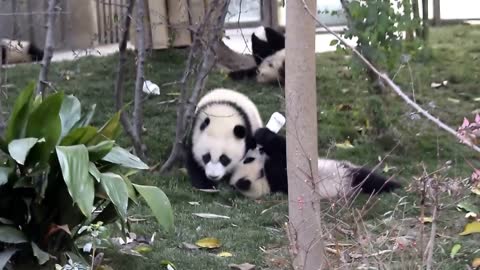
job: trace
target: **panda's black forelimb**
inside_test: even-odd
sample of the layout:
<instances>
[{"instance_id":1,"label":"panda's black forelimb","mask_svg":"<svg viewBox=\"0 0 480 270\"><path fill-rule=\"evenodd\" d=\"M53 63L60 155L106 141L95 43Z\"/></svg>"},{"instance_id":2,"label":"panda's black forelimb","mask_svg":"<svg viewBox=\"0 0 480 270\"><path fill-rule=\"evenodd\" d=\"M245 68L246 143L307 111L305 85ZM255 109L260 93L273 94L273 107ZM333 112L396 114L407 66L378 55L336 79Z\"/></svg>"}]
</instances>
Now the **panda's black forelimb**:
<instances>
[{"instance_id":1,"label":"panda's black forelimb","mask_svg":"<svg viewBox=\"0 0 480 270\"><path fill-rule=\"evenodd\" d=\"M360 188L361 192L368 194L376 194L384 192L390 192L396 189L401 187L401 184L393 180L387 178L381 175L376 173L369 169L364 167L359 167L361 168L356 168L352 170L352 182L351 186Z\"/></svg>"},{"instance_id":2,"label":"panda's black forelimb","mask_svg":"<svg viewBox=\"0 0 480 270\"><path fill-rule=\"evenodd\" d=\"M187 170L190 181L193 187L199 189L212 189L216 188L216 183L208 179L203 168L199 165L195 159L191 150L190 146L186 153L186 158L185 162L186 170Z\"/></svg>"},{"instance_id":3,"label":"panda's black forelimb","mask_svg":"<svg viewBox=\"0 0 480 270\"><path fill-rule=\"evenodd\" d=\"M268 128L259 128L254 135L254 139L261 149L268 157L264 166L265 173L272 192L279 192L288 193L288 178L287 171L286 138L269 130Z\"/></svg>"},{"instance_id":4,"label":"panda's black forelimb","mask_svg":"<svg viewBox=\"0 0 480 270\"><path fill-rule=\"evenodd\" d=\"M32 42L31 42L29 46L28 51L27 53L31 56L32 60L33 61L37 62L42 60L44 55L44 51L38 47Z\"/></svg>"},{"instance_id":5,"label":"panda's black forelimb","mask_svg":"<svg viewBox=\"0 0 480 270\"><path fill-rule=\"evenodd\" d=\"M257 66L256 66L249 68L245 69L237 70L229 72L229 77L233 80L237 80L249 79L255 77L257 74Z\"/></svg>"}]
</instances>

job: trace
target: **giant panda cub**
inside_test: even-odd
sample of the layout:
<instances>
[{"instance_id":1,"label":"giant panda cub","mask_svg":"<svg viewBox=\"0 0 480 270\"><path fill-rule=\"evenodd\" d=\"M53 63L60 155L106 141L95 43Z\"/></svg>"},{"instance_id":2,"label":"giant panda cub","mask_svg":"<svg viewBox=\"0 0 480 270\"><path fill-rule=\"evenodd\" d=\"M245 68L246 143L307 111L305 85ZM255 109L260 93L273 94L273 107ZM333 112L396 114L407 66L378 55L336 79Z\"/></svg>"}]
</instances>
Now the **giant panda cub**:
<instances>
[{"instance_id":1,"label":"giant panda cub","mask_svg":"<svg viewBox=\"0 0 480 270\"><path fill-rule=\"evenodd\" d=\"M28 62L34 62L42 60L44 52L33 43L28 41L17 40L5 39L0 39L0 57L2 65L9 64L14 64Z\"/></svg>"},{"instance_id":2,"label":"giant panda cub","mask_svg":"<svg viewBox=\"0 0 480 270\"><path fill-rule=\"evenodd\" d=\"M232 90L224 89L215 89L204 95L200 100L197 106L194 117L191 136L186 155L186 168L191 182L194 187L200 189L211 189L216 187L219 181L229 176L235 167L243 158L249 149L255 147L253 136L254 132L263 125L262 119L256 106L248 97L241 93Z\"/></svg>"},{"instance_id":3,"label":"giant panda cub","mask_svg":"<svg viewBox=\"0 0 480 270\"><path fill-rule=\"evenodd\" d=\"M228 74L234 80L239 80L247 78L256 78L256 81L260 83L279 83L284 84L285 78L285 35L279 31L269 27L262 27L264 26L258 28L251 36L252 49L252 53L255 60L256 66L246 69L233 71Z\"/></svg>"},{"instance_id":4,"label":"giant panda cub","mask_svg":"<svg viewBox=\"0 0 480 270\"><path fill-rule=\"evenodd\" d=\"M286 152L286 141L284 137L273 132L266 128L261 128L256 131L254 138L260 146L248 152L245 157L235 170L230 179L230 185L232 186L245 196L253 199L257 199L270 193L277 192L288 193L288 186ZM359 189L364 193L369 194L385 192L389 192L402 186L397 182L392 181L381 175L377 174L366 168L360 167L349 162L330 159L319 158L318 161L318 172L320 178L318 184L318 193L322 199L347 198Z\"/></svg>"}]
</instances>

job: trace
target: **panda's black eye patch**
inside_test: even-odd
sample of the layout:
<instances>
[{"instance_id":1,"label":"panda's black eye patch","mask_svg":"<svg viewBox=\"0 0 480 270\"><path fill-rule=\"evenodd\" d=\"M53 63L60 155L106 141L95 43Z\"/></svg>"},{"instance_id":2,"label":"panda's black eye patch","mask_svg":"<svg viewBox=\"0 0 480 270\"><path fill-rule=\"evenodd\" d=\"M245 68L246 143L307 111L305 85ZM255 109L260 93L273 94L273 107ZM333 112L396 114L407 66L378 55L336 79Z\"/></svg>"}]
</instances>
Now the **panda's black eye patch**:
<instances>
[{"instance_id":1,"label":"panda's black eye patch","mask_svg":"<svg viewBox=\"0 0 480 270\"><path fill-rule=\"evenodd\" d=\"M264 154L265 152L263 147L261 147L260 149L259 147L259 152L260 154Z\"/></svg>"},{"instance_id":2,"label":"panda's black eye patch","mask_svg":"<svg viewBox=\"0 0 480 270\"><path fill-rule=\"evenodd\" d=\"M200 130L203 131L207 126L208 128L209 122L210 124L210 119L207 117L202 123L200 126Z\"/></svg>"},{"instance_id":3,"label":"panda's black eye patch","mask_svg":"<svg viewBox=\"0 0 480 270\"><path fill-rule=\"evenodd\" d=\"M240 125L236 125L233 130L234 135L239 139L242 139L246 137L247 131L245 127Z\"/></svg>"},{"instance_id":4,"label":"panda's black eye patch","mask_svg":"<svg viewBox=\"0 0 480 270\"><path fill-rule=\"evenodd\" d=\"M271 63L270 63L267 65L271 68L273 68L273 64Z\"/></svg>"},{"instance_id":5,"label":"panda's black eye patch","mask_svg":"<svg viewBox=\"0 0 480 270\"><path fill-rule=\"evenodd\" d=\"M247 164L252 162L256 159L253 157L247 157L243 162L243 164Z\"/></svg>"},{"instance_id":6,"label":"panda's black eye patch","mask_svg":"<svg viewBox=\"0 0 480 270\"><path fill-rule=\"evenodd\" d=\"M251 186L251 181L249 179L241 178L235 184L236 188L240 190L245 191L249 190Z\"/></svg>"},{"instance_id":7,"label":"panda's black eye patch","mask_svg":"<svg viewBox=\"0 0 480 270\"><path fill-rule=\"evenodd\" d=\"M211 160L211 156L208 152L206 155L205 153L202 157L202 159L205 164L209 162Z\"/></svg>"},{"instance_id":8,"label":"panda's black eye patch","mask_svg":"<svg viewBox=\"0 0 480 270\"><path fill-rule=\"evenodd\" d=\"M227 166L231 161L231 159L226 156L227 155L222 154L219 159L221 164L224 166Z\"/></svg>"}]
</instances>

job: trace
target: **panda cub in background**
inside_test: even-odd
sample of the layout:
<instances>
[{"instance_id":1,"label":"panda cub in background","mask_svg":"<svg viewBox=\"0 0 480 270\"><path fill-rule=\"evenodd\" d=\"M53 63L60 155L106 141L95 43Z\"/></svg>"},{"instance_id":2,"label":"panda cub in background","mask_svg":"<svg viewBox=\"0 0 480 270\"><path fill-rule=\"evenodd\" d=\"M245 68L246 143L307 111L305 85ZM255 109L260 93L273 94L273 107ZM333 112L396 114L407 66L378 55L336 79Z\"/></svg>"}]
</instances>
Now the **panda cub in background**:
<instances>
[{"instance_id":1,"label":"panda cub in background","mask_svg":"<svg viewBox=\"0 0 480 270\"><path fill-rule=\"evenodd\" d=\"M256 131L254 138L260 147L250 151L235 170L230 179L230 185L234 186L237 190L245 196L253 199L257 199L270 193L277 192L288 193L287 163L286 152L286 141L284 137L273 132L266 128L261 128ZM385 192L390 192L397 188L402 187L398 182L392 181L381 175L377 174L366 168L360 167L345 161L341 161L329 159L318 159L318 170L320 179L318 183L319 194L322 199L331 199L345 197L350 195L360 188L361 192L369 194Z\"/></svg>"},{"instance_id":2,"label":"panda cub in background","mask_svg":"<svg viewBox=\"0 0 480 270\"><path fill-rule=\"evenodd\" d=\"M233 71L228 74L234 80L241 80L247 78L256 78L256 81L260 83L279 83L284 84L285 78L285 35L281 32L269 27L262 27L257 28L251 37L252 49L252 53L255 60L256 66L246 69Z\"/></svg>"},{"instance_id":3,"label":"panda cub in background","mask_svg":"<svg viewBox=\"0 0 480 270\"><path fill-rule=\"evenodd\" d=\"M39 48L31 42L27 41L16 40L6 39L0 39L0 57L2 65L9 64L13 64L29 62L35 62L39 61L43 59L43 50Z\"/></svg>"},{"instance_id":4,"label":"panda cub in background","mask_svg":"<svg viewBox=\"0 0 480 270\"><path fill-rule=\"evenodd\" d=\"M191 136L186 155L186 167L191 183L195 188L204 189L210 189L215 188L219 181L229 176L235 167L243 158L248 150L255 147L255 143L253 137L254 132L263 125L262 119L256 106L248 97L241 93L227 89L215 89L204 95L200 100L197 106L194 117Z\"/></svg>"}]
</instances>

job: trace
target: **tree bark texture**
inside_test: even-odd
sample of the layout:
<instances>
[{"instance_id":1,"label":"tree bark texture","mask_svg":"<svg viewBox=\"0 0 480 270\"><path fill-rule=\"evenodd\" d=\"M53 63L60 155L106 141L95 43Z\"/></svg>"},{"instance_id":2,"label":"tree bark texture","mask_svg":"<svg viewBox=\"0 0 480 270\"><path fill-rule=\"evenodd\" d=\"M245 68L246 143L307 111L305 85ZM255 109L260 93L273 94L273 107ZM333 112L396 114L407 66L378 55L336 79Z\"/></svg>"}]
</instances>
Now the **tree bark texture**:
<instances>
[{"instance_id":1,"label":"tree bark texture","mask_svg":"<svg viewBox=\"0 0 480 270\"><path fill-rule=\"evenodd\" d=\"M426 41L428 40L429 28L429 16L428 7L429 5L428 0L422 0L422 23L423 21L422 36L423 40Z\"/></svg>"},{"instance_id":2,"label":"tree bark texture","mask_svg":"<svg viewBox=\"0 0 480 270\"><path fill-rule=\"evenodd\" d=\"M58 4L58 0L49 0L48 3L47 17L46 30L46 36L44 48L44 55L42 60L40 64L41 66L36 91L37 95L41 94L42 96L46 96L46 86L48 83L48 75L49 67L53 53L55 44L54 43L54 26L57 15L56 10Z\"/></svg>"},{"instance_id":3,"label":"tree bark texture","mask_svg":"<svg viewBox=\"0 0 480 270\"><path fill-rule=\"evenodd\" d=\"M306 9L316 12L316 0L305 0L303 1L287 1L286 56L286 83L285 87L287 122L287 162L289 194L289 222L288 229L291 253L293 257L294 266L295 270L316 270L324 268L326 264L322 238L320 208L319 199L316 192L316 179L318 179L317 160L318 156L317 143L316 67L315 54L315 22L309 15Z\"/></svg>"},{"instance_id":4,"label":"tree bark texture","mask_svg":"<svg viewBox=\"0 0 480 270\"><path fill-rule=\"evenodd\" d=\"M216 62L216 55L222 35L225 18L227 13L230 0L211 0L208 11L196 30L194 30L192 43L183 76L181 80L181 88L179 102L177 106L176 135L172 150L167 160L162 166L160 170L161 173L167 172L177 164L182 161L190 127L192 122L196 105L203 90L209 74Z\"/></svg>"}]
</instances>

